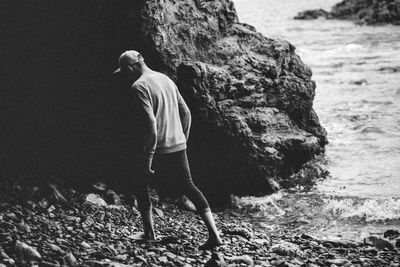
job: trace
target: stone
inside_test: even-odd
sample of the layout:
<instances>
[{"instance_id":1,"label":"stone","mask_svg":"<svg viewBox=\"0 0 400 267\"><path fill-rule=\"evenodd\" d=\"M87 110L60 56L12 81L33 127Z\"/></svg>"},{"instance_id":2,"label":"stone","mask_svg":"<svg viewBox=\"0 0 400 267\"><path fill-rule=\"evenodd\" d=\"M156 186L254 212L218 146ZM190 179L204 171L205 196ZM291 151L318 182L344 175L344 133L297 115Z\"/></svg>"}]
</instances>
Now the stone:
<instances>
[{"instance_id":1,"label":"stone","mask_svg":"<svg viewBox=\"0 0 400 267\"><path fill-rule=\"evenodd\" d=\"M237 227L223 229L223 233L229 235L238 235L243 237L249 240L254 236L254 234L251 230L240 226L235 226Z\"/></svg>"},{"instance_id":2,"label":"stone","mask_svg":"<svg viewBox=\"0 0 400 267\"><path fill-rule=\"evenodd\" d=\"M374 236L370 236L364 239L364 243L368 245L373 246L380 250L386 249L393 250L394 248L393 244L389 243L391 242L383 238Z\"/></svg>"},{"instance_id":3,"label":"stone","mask_svg":"<svg viewBox=\"0 0 400 267\"><path fill-rule=\"evenodd\" d=\"M213 252L211 259L206 262L205 267L228 267L228 265L225 261L224 257L222 253Z\"/></svg>"},{"instance_id":4,"label":"stone","mask_svg":"<svg viewBox=\"0 0 400 267\"><path fill-rule=\"evenodd\" d=\"M350 261L349 260L342 258L334 258L336 259L331 259L327 260L328 263L333 264L337 266L341 266L346 264Z\"/></svg>"},{"instance_id":5,"label":"stone","mask_svg":"<svg viewBox=\"0 0 400 267\"><path fill-rule=\"evenodd\" d=\"M80 244L82 247L87 249L91 248L91 245L84 241L83 240Z\"/></svg>"},{"instance_id":6,"label":"stone","mask_svg":"<svg viewBox=\"0 0 400 267\"><path fill-rule=\"evenodd\" d=\"M278 244L273 245L270 249L273 252L281 255L294 256L301 256L304 254L301 250L299 246L293 243L281 240Z\"/></svg>"},{"instance_id":7,"label":"stone","mask_svg":"<svg viewBox=\"0 0 400 267\"><path fill-rule=\"evenodd\" d=\"M0 244L0 259L9 259L10 258L6 253Z\"/></svg>"},{"instance_id":8,"label":"stone","mask_svg":"<svg viewBox=\"0 0 400 267\"><path fill-rule=\"evenodd\" d=\"M301 20L309 20L316 19L320 17L328 18L330 16L329 12L322 9L317 9L313 10L309 10L302 12L298 13L294 18L294 19Z\"/></svg>"},{"instance_id":9,"label":"stone","mask_svg":"<svg viewBox=\"0 0 400 267\"><path fill-rule=\"evenodd\" d=\"M164 214L162 210L158 208L153 206L153 212L159 216L161 218L165 217L164 216Z\"/></svg>"},{"instance_id":10,"label":"stone","mask_svg":"<svg viewBox=\"0 0 400 267\"><path fill-rule=\"evenodd\" d=\"M107 206L107 204L104 199L103 200L100 196L96 194L90 193L85 196L85 202L83 203L95 206Z\"/></svg>"},{"instance_id":11,"label":"stone","mask_svg":"<svg viewBox=\"0 0 400 267\"><path fill-rule=\"evenodd\" d=\"M184 195L180 198L180 201L179 202L182 207L187 210L192 211L197 211L197 210L194 204Z\"/></svg>"},{"instance_id":12,"label":"stone","mask_svg":"<svg viewBox=\"0 0 400 267\"><path fill-rule=\"evenodd\" d=\"M252 258L250 256L246 255L241 255L243 256L235 256L228 258L227 259L227 260L237 262L241 264L246 264L248 266L254 266L254 262Z\"/></svg>"},{"instance_id":13,"label":"stone","mask_svg":"<svg viewBox=\"0 0 400 267\"><path fill-rule=\"evenodd\" d=\"M384 238L393 239L395 239L400 236L400 232L397 230L390 229L390 230L385 231L384 234Z\"/></svg>"},{"instance_id":14,"label":"stone","mask_svg":"<svg viewBox=\"0 0 400 267\"><path fill-rule=\"evenodd\" d=\"M94 189L100 192L105 192L107 189L107 185L104 183L98 181L98 182L93 183L92 185L93 189Z\"/></svg>"},{"instance_id":15,"label":"stone","mask_svg":"<svg viewBox=\"0 0 400 267\"><path fill-rule=\"evenodd\" d=\"M52 196L58 203L62 204L66 204L69 202L66 199L56 187L54 184L50 184L49 187L50 187Z\"/></svg>"},{"instance_id":16,"label":"stone","mask_svg":"<svg viewBox=\"0 0 400 267\"><path fill-rule=\"evenodd\" d=\"M52 251L57 252L61 254L64 254L65 253L64 250L63 250L58 246L54 244L48 244L49 247Z\"/></svg>"},{"instance_id":17,"label":"stone","mask_svg":"<svg viewBox=\"0 0 400 267\"><path fill-rule=\"evenodd\" d=\"M77 264L77 260L73 254L72 253L68 253L65 257L64 255L64 259L66 263L70 266L75 266Z\"/></svg>"},{"instance_id":18,"label":"stone","mask_svg":"<svg viewBox=\"0 0 400 267\"><path fill-rule=\"evenodd\" d=\"M400 239L397 239L395 244L396 248L400 249Z\"/></svg>"},{"instance_id":19,"label":"stone","mask_svg":"<svg viewBox=\"0 0 400 267\"><path fill-rule=\"evenodd\" d=\"M61 265L58 263L54 263L46 261L41 261L41 262L40 266L47 267L57 267Z\"/></svg>"},{"instance_id":20,"label":"stone","mask_svg":"<svg viewBox=\"0 0 400 267\"><path fill-rule=\"evenodd\" d=\"M160 256L159 258L158 256L158 261L163 263L167 263L168 262L168 258L165 256Z\"/></svg>"},{"instance_id":21,"label":"stone","mask_svg":"<svg viewBox=\"0 0 400 267\"><path fill-rule=\"evenodd\" d=\"M40 260L41 258L41 256L39 252L34 248L20 241L17 241L15 246L15 250L16 254L20 259L24 259L29 261L36 260Z\"/></svg>"},{"instance_id":22,"label":"stone","mask_svg":"<svg viewBox=\"0 0 400 267\"><path fill-rule=\"evenodd\" d=\"M352 20L359 24L364 24L371 25L375 24L390 23L394 25L399 25L400 17L400 6L396 0L367 1L361 0L344 0L333 6L330 12L321 9L319 10L309 10L299 13L294 19L315 19L319 17L324 17L328 19L339 19Z\"/></svg>"},{"instance_id":23,"label":"stone","mask_svg":"<svg viewBox=\"0 0 400 267\"><path fill-rule=\"evenodd\" d=\"M121 199L115 191L111 190L107 190L106 194L107 202L114 205L121 205L122 203Z\"/></svg>"}]
</instances>

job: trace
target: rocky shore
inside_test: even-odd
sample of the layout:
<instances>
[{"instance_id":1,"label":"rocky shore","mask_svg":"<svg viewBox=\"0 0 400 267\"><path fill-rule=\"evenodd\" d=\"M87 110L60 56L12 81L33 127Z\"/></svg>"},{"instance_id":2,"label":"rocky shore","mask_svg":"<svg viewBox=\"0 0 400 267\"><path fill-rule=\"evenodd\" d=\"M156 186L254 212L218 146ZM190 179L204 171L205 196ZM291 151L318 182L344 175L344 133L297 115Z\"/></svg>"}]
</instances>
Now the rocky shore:
<instances>
[{"instance_id":1,"label":"rocky shore","mask_svg":"<svg viewBox=\"0 0 400 267\"><path fill-rule=\"evenodd\" d=\"M400 2L393 0L375 1L359 0L344 0L335 5L330 12L321 9L315 10L308 10L300 13L293 19L299 19L304 20L315 19L322 17L329 19L341 19L352 20L360 24L366 24L370 25L381 24L389 24L400 25Z\"/></svg>"},{"instance_id":2,"label":"rocky shore","mask_svg":"<svg viewBox=\"0 0 400 267\"><path fill-rule=\"evenodd\" d=\"M155 242L143 242L136 239L135 234L142 229L139 214L135 206L135 202L122 195L118 195L103 184L95 184L89 191L84 193L54 185L24 185L14 183L2 183L0 198L0 266L175 266L310 266L399 266L400 258L400 244L399 233L396 229L386 232L380 236L372 236L362 240L318 239L306 233L296 231L299 222L277 225L273 225L253 220L239 211L231 208L216 210L215 215L217 224L222 233L224 245L212 251L198 251L198 245L205 240L206 230L199 217L192 211L193 207L187 200L176 201L166 198L161 199L153 192L152 197L156 229L159 239Z\"/></svg>"}]
</instances>

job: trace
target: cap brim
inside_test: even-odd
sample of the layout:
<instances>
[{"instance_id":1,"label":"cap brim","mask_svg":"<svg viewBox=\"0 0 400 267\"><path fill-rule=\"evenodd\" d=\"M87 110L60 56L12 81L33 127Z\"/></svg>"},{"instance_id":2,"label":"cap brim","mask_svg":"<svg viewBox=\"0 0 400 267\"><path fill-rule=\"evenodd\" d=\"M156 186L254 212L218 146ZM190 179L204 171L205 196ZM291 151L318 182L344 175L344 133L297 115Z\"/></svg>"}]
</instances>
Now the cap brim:
<instances>
[{"instance_id":1,"label":"cap brim","mask_svg":"<svg viewBox=\"0 0 400 267\"><path fill-rule=\"evenodd\" d=\"M121 68L119 68L117 69L112 73L115 74L121 72Z\"/></svg>"}]
</instances>

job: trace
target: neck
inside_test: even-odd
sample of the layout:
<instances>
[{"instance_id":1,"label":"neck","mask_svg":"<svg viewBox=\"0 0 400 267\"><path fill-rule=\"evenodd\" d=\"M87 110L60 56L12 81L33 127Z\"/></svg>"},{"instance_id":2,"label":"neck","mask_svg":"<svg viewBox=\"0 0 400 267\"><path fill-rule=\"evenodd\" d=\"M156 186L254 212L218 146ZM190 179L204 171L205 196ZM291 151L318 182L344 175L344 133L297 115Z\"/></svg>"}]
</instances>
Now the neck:
<instances>
[{"instance_id":1,"label":"neck","mask_svg":"<svg viewBox=\"0 0 400 267\"><path fill-rule=\"evenodd\" d=\"M148 72L152 72L154 71L150 69L146 64L142 64L141 67L141 72L140 70L141 74L150 73Z\"/></svg>"}]
</instances>

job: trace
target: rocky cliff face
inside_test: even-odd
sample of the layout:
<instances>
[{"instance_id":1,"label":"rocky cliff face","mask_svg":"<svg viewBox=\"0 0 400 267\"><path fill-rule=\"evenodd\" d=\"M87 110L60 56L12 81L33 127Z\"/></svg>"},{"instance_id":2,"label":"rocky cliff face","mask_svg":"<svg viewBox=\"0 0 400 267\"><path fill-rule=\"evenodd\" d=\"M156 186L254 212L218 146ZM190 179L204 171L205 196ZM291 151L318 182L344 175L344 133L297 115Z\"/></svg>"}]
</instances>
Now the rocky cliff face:
<instances>
[{"instance_id":1,"label":"rocky cliff face","mask_svg":"<svg viewBox=\"0 0 400 267\"><path fill-rule=\"evenodd\" d=\"M360 24L376 24L389 23L397 25L400 25L400 1L394 0L384 0L380 1L376 0L344 0L335 5L330 12L322 10L310 10L299 13L294 19L315 19L319 17L324 17L330 19L344 19L353 20Z\"/></svg>"},{"instance_id":2,"label":"rocky cliff face","mask_svg":"<svg viewBox=\"0 0 400 267\"><path fill-rule=\"evenodd\" d=\"M52 166L46 174L57 175L66 171L72 176L122 177L129 176L129 161L137 128L131 119L130 103L120 81L113 80L110 74L120 53L128 49L140 50L150 66L168 74L175 80L192 111L193 123L189 146L193 175L209 195L240 193L272 192L278 184L316 154L322 152L327 141L326 133L312 107L316 84L311 79L311 71L295 53L295 47L286 41L266 38L250 26L239 22L232 2L228 0L208 1L193 0L119 1L104 0L100 1L33 1L7 2L2 10L6 22L1 29L7 38L8 50L4 59L18 63L7 74L5 113L6 123L18 122L6 137L11 141L7 147L15 166L27 166L26 160L35 159L29 168ZM21 13L16 22L11 20L16 16L10 10ZM17 157L21 153L26 156L24 161ZM21 139L30 149L20 145Z\"/></svg>"}]
</instances>

